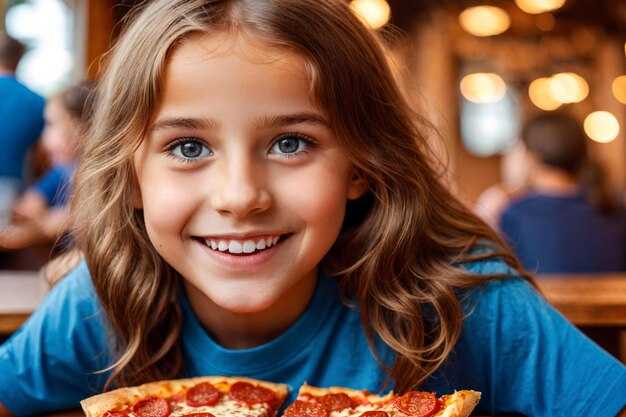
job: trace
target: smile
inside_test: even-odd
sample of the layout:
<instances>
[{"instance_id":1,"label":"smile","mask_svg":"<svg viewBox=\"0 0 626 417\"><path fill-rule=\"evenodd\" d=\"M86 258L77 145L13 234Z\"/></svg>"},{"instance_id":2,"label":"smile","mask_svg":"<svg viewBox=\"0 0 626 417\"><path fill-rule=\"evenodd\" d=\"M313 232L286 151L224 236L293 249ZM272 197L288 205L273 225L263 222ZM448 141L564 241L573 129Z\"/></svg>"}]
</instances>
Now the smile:
<instances>
[{"instance_id":1,"label":"smile","mask_svg":"<svg viewBox=\"0 0 626 417\"><path fill-rule=\"evenodd\" d=\"M267 249L277 244L281 239L282 235L276 235L274 236L270 236L246 239L245 240L231 239L220 239L212 238L204 240L205 245L215 251L226 252L233 254L250 254Z\"/></svg>"}]
</instances>

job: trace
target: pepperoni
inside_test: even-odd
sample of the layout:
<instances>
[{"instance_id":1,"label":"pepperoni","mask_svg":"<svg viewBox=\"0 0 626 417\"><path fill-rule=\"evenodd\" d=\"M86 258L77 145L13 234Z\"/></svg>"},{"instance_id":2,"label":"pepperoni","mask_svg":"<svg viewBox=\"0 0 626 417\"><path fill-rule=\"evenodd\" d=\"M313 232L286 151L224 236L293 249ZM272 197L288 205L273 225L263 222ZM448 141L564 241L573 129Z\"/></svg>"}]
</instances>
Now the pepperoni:
<instances>
[{"instance_id":1,"label":"pepperoni","mask_svg":"<svg viewBox=\"0 0 626 417\"><path fill-rule=\"evenodd\" d=\"M215 417L212 413L206 412L202 412L200 413L196 413L186 414L181 417Z\"/></svg>"},{"instance_id":2,"label":"pepperoni","mask_svg":"<svg viewBox=\"0 0 626 417\"><path fill-rule=\"evenodd\" d=\"M330 393L316 399L316 401L326 408L329 412L336 411L341 411L348 408L351 408L352 404L350 397L344 393Z\"/></svg>"},{"instance_id":3,"label":"pepperoni","mask_svg":"<svg viewBox=\"0 0 626 417\"><path fill-rule=\"evenodd\" d=\"M140 417L166 417L170 415L171 411L170 405L165 399L161 398L154 397L150 397L145 399L134 404L132 408L133 413L134 413Z\"/></svg>"},{"instance_id":4,"label":"pepperoni","mask_svg":"<svg viewBox=\"0 0 626 417\"><path fill-rule=\"evenodd\" d=\"M193 407L196 407L216 404L218 402L220 395L220 391L211 384L207 382L202 383L198 384L188 390L185 397L187 404Z\"/></svg>"},{"instance_id":5,"label":"pepperoni","mask_svg":"<svg viewBox=\"0 0 626 417\"><path fill-rule=\"evenodd\" d=\"M431 416L438 411L440 407L440 403L434 394L428 392L410 391L398 398L394 402L394 406L400 411L406 414L408 414L414 417L427 417Z\"/></svg>"},{"instance_id":6,"label":"pepperoni","mask_svg":"<svg viewBox=\"0 0 626 417\"><path fill-rule=\"evenodd\" d=\"M128 413L126 411L108 410L108 411L104 413L102 417L128 417Z\"/></svg>"},{"instance_id":7,"label":"pepperoni","mask_svg":"<svg viewBox=\"0 0 626 417\"><path fill-rule=\"evenodd\" d=\"M277 395L271 390L261 386L256 386L246 382L237 382L230 387L230 398L236 401L242 402L248 405L251 405L261 403L267 403L274 406L277 401Z\"/></svg>"},{"instance_id":8,"label":"pepperoni","mask_svg":"<svg viewBox=\"0 0 626 417\"><path fill-rule=\"evenodd\" d=\"M388 413L383 411L367 411L363 413L358 417L389 417Z\"/></svg>"},{"instance_id":9,"label":"pepperoni","mask_svg":"<svg viewBox=\"0 0 626 417\"><path fill-rule=\"evenodd\" d=\"M292 404L286 408L282 416L285 417L328 417L330 413L319 403L297 400Z\"/></svg>"}]
</instances>

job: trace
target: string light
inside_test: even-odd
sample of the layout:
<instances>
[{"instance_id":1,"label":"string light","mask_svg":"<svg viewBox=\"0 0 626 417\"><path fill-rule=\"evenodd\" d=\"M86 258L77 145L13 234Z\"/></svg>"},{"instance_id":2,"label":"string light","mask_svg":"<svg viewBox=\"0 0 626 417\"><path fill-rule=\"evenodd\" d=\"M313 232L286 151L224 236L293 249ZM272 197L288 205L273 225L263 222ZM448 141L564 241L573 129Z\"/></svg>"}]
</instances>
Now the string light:
<instances>
[{"instance_id":1,"label":"string light","mask_svg":"<svg viewBox=\"0 0 626 417\"><path fill-rule=\"evenodd\" d=\"M506 84L500 76L494 73L474 73L466 76L461 80L460 89L463 96L468 100L477 103L490 103L498 101L506 94Z\"/></svg>"},{"instance_id":2,"label":"string light","mask_svg":"<svg viewBox=\"0 0 626 417\"><path fill-rule=\"evenodd\" d=\"M565 4L565 0L515 0L516 5L521 9L527 13L532 14L538 14L551 11L560 8Z\"/></svg>"},{"instance_id":3,"label":"string light","mask_svg":"<svg viewBox=\"0 0 626 417\"><path fill-rule=\"evenodd\" d=\"M577 103L583 100L588 96L589 90L587 82L580 75L570 72L554 74L550 79L548 89L553 98L564 104L571 103Z\"/></svg>"},{"instance_id":4,"label":"string light","mask_svg":"<svg viewBox=\"0 0 626 417\"><path fill-rule=\"evenodd\" d=\"M622 75L614 79L612 83L612 92L615 98L621 103L626 104L626 75Z\"/></svg>"},{"instance_id":5,"label":"string light","mask_svg":"<svg viewBox=\"0 0 626 417\"><path fill-rule=\"evenodd\" d=\"M587 116L584 121L584 129L586 134L594 141L602 143L607 143L613 141L619 133L620 127L617 118L609 112L605 111L595 111Z\"/></svg>"},{"instance_id":6,"label":"string light","mask_svg":"<svg viewBox=\"0 0 626 417\"><path fill-rule=\"evenodd\" d=\"M468 8L462 11L459 16L459 23L464 30L473 35L481 37L497 35L507 30L510 26L511 20L507 12L500 8L492 6L478 6Z\"/></svg>"},{"instance_id":7,"label":"string light","mask_svg":"<svg viewBox=\"0 0 626 417\"><path fill-rule=\"evenodd\" d=\"M362 22L372 29L378 29L384 26L390 20L391 10L389 4L384 0L354 0L350 3L350 7L355 14L359 17Z\"/></svg>"},{"instance_id":8,"label":"string light","mask_svg":"<svg viewBox=\"0 0 626 417\"><path fill-rule=\"evenodd\" d=\"M550 111L555 110L560 107L562 103L553 97L550 91L549 87L551 79L547 77L543 77L533 80L530 84L528 90L529 98L534 105L543 110Z\"/></svg>"}]
</instances>

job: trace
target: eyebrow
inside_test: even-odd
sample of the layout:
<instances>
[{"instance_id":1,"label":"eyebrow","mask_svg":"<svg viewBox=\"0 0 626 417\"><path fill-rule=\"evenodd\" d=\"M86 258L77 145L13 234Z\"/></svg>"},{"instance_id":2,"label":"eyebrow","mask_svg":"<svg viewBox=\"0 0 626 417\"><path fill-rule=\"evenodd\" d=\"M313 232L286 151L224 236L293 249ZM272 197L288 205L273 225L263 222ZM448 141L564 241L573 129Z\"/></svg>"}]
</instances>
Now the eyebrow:
<instances>
[{"instance_id":1,"label":"eyebrow","mask_svg":"<svg viewBox=\"0 0 626 417\"><path fill-rule=\"evenodd\" d=\"M208 129L218 126L217 122L210 119L198 118L170 117L166 117L159 120L151 126L149 130L153 132L155 131L167 129L176 129L195 130Z\"/></svg>"},{"instance_id":2,"label":"eyebrow","mask_svg":"<svg viewBox=\"0 0 626 417\"><path fill-rule=\"evenodd\" d=\"M280 115L266 115L262 116L255 121L255 126L259 128L272 128L288 126L303 123L308 123L318 125L322 125L326 127L330 127L329 123L323 116L310 112L296 112L296 113ZM171 117L166 117L159 120L151 126L149 130L153 132L166 129L174 129L197 130L216 128L220 126L220 123L213 119L199 118Z\"/></svg>"},{"instance_id":3,"label":"eyebrow","mask_svg":"<svg viewBox=\"0 0 626 417\"><path fill-rule=\"evenodd\" d=\"M330 123L320 115L312 112L297 112L297 113L282 115L266 115L258 119L255 125L258 127L270 127L268 128L281 127L303 123L307 123L329 127L330 127Z\"/></svg>"}]
</instances>

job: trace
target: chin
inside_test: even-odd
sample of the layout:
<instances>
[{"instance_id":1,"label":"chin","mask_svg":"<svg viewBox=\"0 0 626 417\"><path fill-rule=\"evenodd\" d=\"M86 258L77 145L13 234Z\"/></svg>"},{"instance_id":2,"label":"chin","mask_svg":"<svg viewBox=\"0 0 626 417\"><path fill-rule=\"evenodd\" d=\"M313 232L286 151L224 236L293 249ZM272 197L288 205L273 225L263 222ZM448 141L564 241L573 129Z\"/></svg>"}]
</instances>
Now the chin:
<instances>
[{"instance_id":1,"label":"chin","mask_svg":"<svg viewBox=\"0 0 626 417\"><path fill-rule=\"evenodd\" d=\"M266 296L258 290L251 289L243 292L236 291L230 293L226 292L222 292L219 294L214 294L204 293L216 306L225 311L237 314L252 314L264 311L272 307L277 301L274 297Z\"/></svg>"},{"instance_id":2,"label":"chin","mask_svg":"<svg viewBox=\"0 0 626 417\"><path fill-rule=\"evenodd\" d=\"M218 307L224 310L234 314L253 314L261 312L266 310L271 307L272 303L268 302L264 303L256 299L249 302L239 299L234 300L219 300L215 301Z\"/></svg>"}]
</instances>

